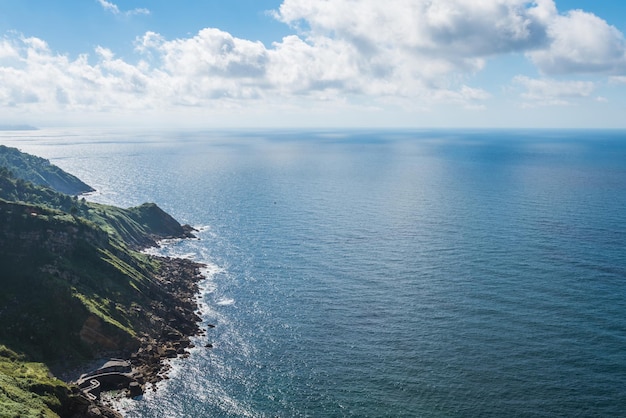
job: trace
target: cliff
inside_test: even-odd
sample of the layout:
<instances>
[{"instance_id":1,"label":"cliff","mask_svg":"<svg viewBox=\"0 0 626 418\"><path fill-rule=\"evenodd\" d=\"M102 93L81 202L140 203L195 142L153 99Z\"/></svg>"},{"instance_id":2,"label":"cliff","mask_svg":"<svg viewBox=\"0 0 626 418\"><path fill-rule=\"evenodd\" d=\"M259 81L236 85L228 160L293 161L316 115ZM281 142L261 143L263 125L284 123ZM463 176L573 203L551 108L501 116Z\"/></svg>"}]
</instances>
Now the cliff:
<instances>
[{"instance_id":1,"label":"cliff","mask_svg":"<svg viewBox=\"0 0 626 418\"><path fill-rule=\"evenodd\" d=\"M177 238L194 238L191 226L181 224L154 203L145 203L137 207L125 209L113 206L94 203L58 192L49 187L38 186L23 178L17 177L14 170L10 167L4 167L0 166L0 199L28 204L50 209L55 209L78 218L89 220L116 238L135 250L157 245L158 240Z\"/></svg>"},{"instance_id":2,"label":"cliff","mask_svg":"<svg viewBox=\"0 0 626 418\"><path fill-rule=\"evenodd\" d=\"M20 178L38 185L47 186L59 192L72 195L77 195L94 191L95 190L74 176L51 164L48 160L35 156L21 152L17 149L0 145L0 167L6 167L10 169L16 177Z\"/></svg>"},{"instance_id":3,"label":"cliff","mask_svg":"<svg viewBox=\"0 0 626 418\"><path fill-rule=\"evenodd\" d=\"M189 227L184 227L153 203L125 209L88 202L54 190L49 186L40 186L17 176L21 171L10 165L0 169L0 352L0 416L91 416L87 413L88 403L70 386L54 378L29 380L22 370L37 370L37 375L46 376L50 368L58 372L106 350L113 350L129 357L133 351L135 364L143 373L140 383L156 381L161 370L160 358L180 354L189 346L188 336L198 332L195 298L200 265L190 261L147 256L137 251L164 238L183 238L192 236ZM147 356L149 346L161 351ZM16 159L22 161L31 159L26 155ZM33 400L21 408L25 398Z\"/></svg>"}]
</instances>

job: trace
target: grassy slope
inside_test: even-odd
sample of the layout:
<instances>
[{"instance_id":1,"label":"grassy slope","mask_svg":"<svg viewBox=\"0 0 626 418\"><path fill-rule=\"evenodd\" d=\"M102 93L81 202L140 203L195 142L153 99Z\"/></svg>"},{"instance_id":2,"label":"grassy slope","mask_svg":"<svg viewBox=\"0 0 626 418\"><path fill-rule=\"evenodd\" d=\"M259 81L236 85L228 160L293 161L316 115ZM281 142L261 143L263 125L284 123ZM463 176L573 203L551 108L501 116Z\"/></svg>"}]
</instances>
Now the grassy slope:
<instances>
[{"instance_id":1,"label":"grassy slope","mask_svg":"<svg viewBox=\"0 0 626 418\"><path fill-rule=\"evenodd\" d=\"M50 376L46 364L63 359L85 359L95 350L104 348L131 349L137 345L137 336L153 327L150 304L162 298L163 291L155 281L160 262L131 249L155 244L155 239L186 236L185 230L175 220L153 204L126 209L86 202L13 176L16 167L0 168L0 305L0 416L63 416L69 397L68 386ZM96 324L97 339L85 337L84 330L87 323Z\"/></svg>"},{"instance_id":2,"label":"grassy slope","mask_svg":"<svg viewBox=\"0 0 626 418\"><path fill-rule=\"evenodd\" d=\"M85 193L93 191L92 188L74 176L65 172L58 167L51 164L48 160L21 152L15 148L12 148L0 145L0 167L9 167L15 176L23 179L38 185L47 186L63 193L74 195Z\"/></svg>"},{"instance_id":3,"label":"grassy slope","mask_svg":"<svg viewBox=\"0 0 626 418\"><path fill-rule=\"evenodd\" d=\"M46 366L40 363L28 362L21 356L4 346L0 345L0 417L57 417L59 413L64 414L63 404L67 404L71 394L69 387L63 382L51 376Z\"/></svg>"},{"instance_id":4,"label":"grassy slope","mask_svg":"<svg viewBox=\"0 0 626 418\"><path fill-rule=\"evenodd\" d=\"M0 349L0 416L63 416L63 410L68 408L69 393L66 385L48 376L47 364L54 364L60 360L71 363L88 358L98 349L115 349L130 350L136 348L138 334L150 329L150 304L160 291L153 279L159 264L145 255L129 250L93 223L61 212L30 205L0 201L0 289L0 343L23 355L3 357ZM97 330L101 339L87 342L82 337L83 327L92 318L97 318Z\"/></svg>"},{"instance_id":5,"label":"grassy slope","mask_svg":"<svg viewBox=\"0 0 626 418\"><path fill-rule=\"evenodd\" d=\"M28 204L0 201L0 250L0 263L3 273L0 283L3 291L0 295L0 342L4 342L36 359L49 360L63 356L83 357L90 353L81 341L79 333L88 316L94 315L102 321L103 332L120 348L132 346L137 329L142 327L133 307L137 305L149 305L156 286L152 279L158 268L158 263L142 254L129 250L124 243L109 235L93 222L58 211Z\"/></svg>"},{"instance_id":6,"label":"grassy slope","mask_svg":"<svg viewBox=\"0 0 626 418\"><path fill-rule=\"evenodd\" d=\"M171 238L181 238L189 235L177 221L153 203L146 203L140 206L126 209L90 202L58 192L50 188L38 186L21 178L15 177L11 170L0 168L0 198L8 201L25 203L58 210L91 221L120 241L133 248L143 248L155 245L158 239Z\"/></svg>"}]
</instances>

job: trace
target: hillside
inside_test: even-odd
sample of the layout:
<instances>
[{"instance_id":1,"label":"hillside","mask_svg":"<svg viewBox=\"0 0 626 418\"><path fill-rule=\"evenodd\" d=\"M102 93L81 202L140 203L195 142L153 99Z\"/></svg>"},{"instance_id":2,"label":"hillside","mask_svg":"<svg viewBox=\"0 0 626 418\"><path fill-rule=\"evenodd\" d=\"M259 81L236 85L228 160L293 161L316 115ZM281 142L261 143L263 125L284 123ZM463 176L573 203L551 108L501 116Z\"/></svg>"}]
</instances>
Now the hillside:
<instances>
[{"instance_id":1,"label":"hillside","mask_svg":"<svg viewBox=\"0 0 626 418\"><path fill-rule=\"evenodd\" d=\"M38 186L23 178L17 177L12 167L3 167L0 163L0 199L28 204L61 211L91 221L133 249L139 249L157 245L157 241L164 239L193 237L192 228L187 225L180 225L176 220L153 203L146 203L137 207L125 209L91 202L56 191L49 187Z\"/></svg>"},{"instance_id":2,"label":"hillside","mask_svg":"<svg viewBox=\"0 0 626 418\"><path fill-rule=\"evenodd\" d=\"M0 349L0 416L86 416L84 399L65 384L54 379L43 382L41 378L23 379L22 370L37 370L36 376L48 375L41 370L62 371L102 352L112 350L128 358L135 351L135 368L142 371L142 383L160 379L162 357L180 354L189 344L188 336L198 332L194 295L197 290L196 282L200 279L199 266L191 261L152 257L136 251L164 238L183 238L192 236L189 227L184 227L153 203L125 209L88 202L33 183L17 176L21 172L11 165L0 169ZM147 357L144 348L151 344L161 351ZM22 407L24 396L35 400ZM23 155L18 161L29 160Z\"/></svg>"},{"instance_id":3,"label":"hillside","mask_svg":"<svg viewBox=\"0 0 626 418\"><path fill-rule=\"evenodd\" d=\"M14 176L35 184L49 187L59 192L71 195L77 195L94 191L95 190L74 176L53 165L46 159L21 152L17 149L0 145L0 167L5 167L11 170Z\"/></svg>"}]
</instances>

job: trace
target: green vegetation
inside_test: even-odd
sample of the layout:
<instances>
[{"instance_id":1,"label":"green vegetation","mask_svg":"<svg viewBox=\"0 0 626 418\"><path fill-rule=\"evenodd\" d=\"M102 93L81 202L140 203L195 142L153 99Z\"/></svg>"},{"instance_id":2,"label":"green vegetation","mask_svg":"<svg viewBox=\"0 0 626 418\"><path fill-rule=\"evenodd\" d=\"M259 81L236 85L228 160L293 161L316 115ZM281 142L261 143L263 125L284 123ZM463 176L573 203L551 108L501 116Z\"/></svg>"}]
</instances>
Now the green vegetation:
<instances>
[{"instance_id":1,"label":"green vegetation","mask_svg":"<svg viewBox=\"0 0 626 418\"><path fill-rule=\"evenodd\" d=\"M153 277L158 270L159 263L145 255L129 249L125 242L119 239L116 230L108 233L95 222L50 208L0 200L0 262L4 275L0 281L3 291L0 295L0 342L5 342L36 359L49 360L62 356L83 357L89 351L80 335L81 328L89 316L93 315L100 319L110 338L120 348L133 346L136 330L142 328L131 308L132 302L149 306L153 293L157 292Z\"/></svg>"},{"instance_id":2,"label":"green vegetation","mask_svg":"<svg viewBox=\"0 0 626 418\"><path fill-rule=\"evenodd\" d=\"M0 166L0 199L32 205L47 209L55 209L73 217L80 218L90 221L111 235L116 239L135 249L155 246L158 239L190 236L189 232L173 218L153 203L146 203L137 207L125 209L91 202L64 194L47 187L38 186L21 178L15 177L12 170Z\"/></svg>"},{"instance_id":3,"label":"green vegetation","mask_svg":"<svg viewBox=\"0 0 626 418\"><path fill-rule=\"evenodd\" d=\"M46 365L53 367L61 362L65 364L87 359L99 350L110 349L129 351L137 348L139 336L154 329L154 311L168 298L158 281L160 261L137 251L141 248L155 244L158 239L189 236L188 230L154 204L145 204L134 208L124 209L85 201L54 190L50 180L52 173L67 184L70 175L43 160L0 145L0 319L0 417L44 417L63 416L71 399L69 386L51 376ZM38 185L31 181L33 176L48 181L46 185ZM53 187L58 190L58 181Z\"/></svg>"},{"instance_id":4,"label":"green vegetation","mask_svg":"<svg viewBox=\"0 0 626 418\"><path fill-rule=\"evenodd\" d=\"M4 346L0 344L0 417L56 417L65 412L63 405L67 403L71 395L70 388L63 382L51 376L47 367L41 363L27 362L25 358Z\"/></svg>"},{"instance_id":5,"label":"green vegetation","mask_svg":"<svg viewBox=\"0 0 626 418\"><path fill-rule=\"evenodd\" d=\"M0 166L10 169L16 177L20 178L38 185L47 186L52 188L57 191L68 194L75 195L94 191L92 188L74 176L51 164L48 160L21 152L15 148L12 148L0 145Z\"/></svg>"}]
</instances>

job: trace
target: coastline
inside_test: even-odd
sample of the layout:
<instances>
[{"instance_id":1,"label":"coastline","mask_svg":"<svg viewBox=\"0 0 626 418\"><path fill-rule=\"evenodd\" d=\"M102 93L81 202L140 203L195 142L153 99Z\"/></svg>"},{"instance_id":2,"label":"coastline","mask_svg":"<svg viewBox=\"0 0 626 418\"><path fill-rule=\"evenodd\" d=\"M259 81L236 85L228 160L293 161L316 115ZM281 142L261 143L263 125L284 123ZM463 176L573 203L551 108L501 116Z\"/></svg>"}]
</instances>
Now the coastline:
<instances>
[{"instance_id":1,"label":"coastline","mask_svg":"<svg viewBox=\"0 0 626 418\"><path fill-rule=\"evenodd\" d=\"M23 153L15 148L0 146L0 225L0 257L3 264L2 282L4 294L0 306L1 331L0 358L11 367L0 372L0 415L18 416L27 411L40 411L42 415L72 417L121 417L100 402L100 392L115 390L134 396L142 394L146 387L167 378L169 367L167 359L188 355L192 336L200 334L198 284L203 278L203 264L184 258L158 256L145 250L168 240L194 238L195 228L180 223L152 202L126 208L91 202L77 196L94 189L42 158ZM41 374L35 382L32 377L35 371L28 372L28 359ZM43 184L34 184L35 179L45 180Z\"/></svg>"},{"instance_id":2,"label":"coastline","mask_svg":"<svg viewBox=\"0 0 626 418\"><path fill-rule=\"evenodd\" d=\"M190 338L206 333L200 327L201 318L197 313L199 309L197 299L199 292L199 282L206 278L201 271L206 265L190 259L149 255L151 259L158 260L161 267L155 278L163 292L154 299L151 308L151 332L141 333L137 350L127 351L114 350L100 352L97 359L72 370L60 370L55 374L70 384L76 385L83 377L94 373L111 358L129 362L130 368L129 373L118 373L121 379L101 385L93 393L78 388L77 395L76 416L118 418L123 418L122 413L116 408L115 399L119 397L132 398L142 395L147 390L157 391L157 383L168 378L168 373L171 367L168 360L179 357L185 358L189 356L189 349L195 347ZM102 398L101 393L115 393ZM97 399L90 399L93 394ZM88 381L89 377L82 379Z\"/></svg>"},{"instance_id":3,"label":"coastline","mask_svg":"<svg viewBox=\"0 0 626 418\"><path fill-rule=\"evenodd\" d=\"M157 280L170 296L170 300L156 302L154 307L160 318L154 320L161 323L154 329L158 332L154 335L143 335L140 340L140 347L129 356L134 372L141 376L137 379L142 386L150 384L155 388L155 384L166 378L170 366L166 363L166 359L189 356L188 349L193 347L190 337L203 334L199 326L201 319L197 313L199 307L196 300L199 292L198 283L205 278L201 271L206 265L189 259L170 257L150 256L160 261L162 268Z\"/></svg>"}]
</instances>

